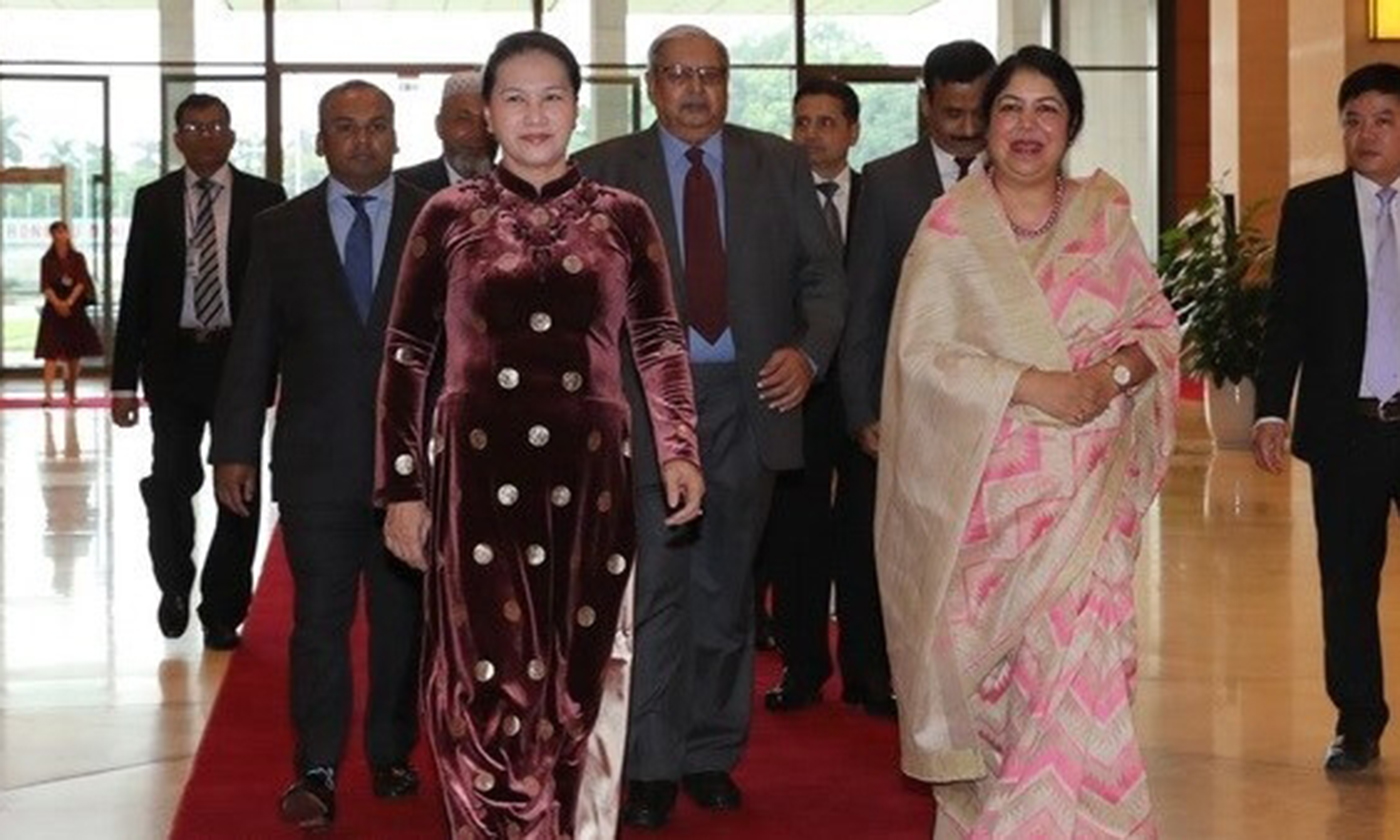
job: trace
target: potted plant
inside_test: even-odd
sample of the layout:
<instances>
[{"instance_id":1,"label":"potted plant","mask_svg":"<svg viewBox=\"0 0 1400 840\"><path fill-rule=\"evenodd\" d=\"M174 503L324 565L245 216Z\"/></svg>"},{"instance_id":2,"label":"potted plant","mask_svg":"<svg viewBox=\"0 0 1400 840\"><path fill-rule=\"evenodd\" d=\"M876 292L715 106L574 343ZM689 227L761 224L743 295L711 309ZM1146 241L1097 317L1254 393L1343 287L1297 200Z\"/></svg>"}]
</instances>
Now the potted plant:
<instances>
[{"instance_id":1,"label":"potted plant","mask_svg":"<svg viewBox=\"0 0 1400 840\"><path fill-rule=\"evenodd\" d=\"M1248 448L1253 422L1254 400L1253 376L1260 363L1274 245L1254 224L1261 204L1251 206L1236 225L1233 200L1212 183L1207 195L1160 239L1159 271L1165 292L1182 323L1182 371L1205 380L1206 420L1218 448Z\"/></svg>"}]
</instances>

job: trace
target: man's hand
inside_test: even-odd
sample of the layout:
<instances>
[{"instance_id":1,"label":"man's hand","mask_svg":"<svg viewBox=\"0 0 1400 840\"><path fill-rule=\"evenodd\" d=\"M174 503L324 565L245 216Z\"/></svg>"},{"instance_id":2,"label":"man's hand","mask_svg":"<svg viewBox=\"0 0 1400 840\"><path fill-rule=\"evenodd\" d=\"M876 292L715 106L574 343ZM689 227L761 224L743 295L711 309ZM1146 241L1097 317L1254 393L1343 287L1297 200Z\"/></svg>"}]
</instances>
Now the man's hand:
<instances>
[{"instance_id":1,"label":"man's hand","mask_svg":"<svg viewBox=\"0 0 1400 840\"><path fill-rule=\"evenodd\" d=\"M1253 430L1252 439L1252 449L1255 462L1259 467L1272 474L1278 474L1282 472L1286 462L1286 444L1290 426L1285 422L1270 422L1257 423Z\"/></svg>"},{"instance_id":2,"label":"man's hand","mask_svg":"<svg viewBox=\"0 0 1400 840\"><path fill-rule=\"evenodd\" d=\"M389 551L409 566L421 571L426 571L428 567L426 548L431 522L431 514L424 502L420 500L390 503L387 507L385 521L383 529L385 544Z\"/></svg>"},{"instance_id":3,"label":"man's hand","mask_svg":"<svg viewBox=\"0 0 1400 840\"><path fill-rule=\"evenodd\" d=\"M248 517L254 512L250 505L256 497L258 486L258 469L255 465L231 463L215 464L214 477L216 498L223 507L240 516Z\"/></svg>"},{"instance_id":4,"label":"man's hand","mask_svg":"<svg viewBox=\"0 0 1400 840\"><path fill-rule=\"evenodd\" d=\"M666 497L667 508L673 511L665 520L665 524L669 526L680 525L691 521L702 515L701 502L705 493L704 480L701 471L693 464L685 460L673 459L663 464L661 468Z\"/></svg>"},{"instance_id":5,"label":"man's hand","mask_svg":"<svg viewBox=\"0 0 1400 840\"><path fill-rule=\"evenodd\" d=\"M781 412L786 412L800 405L808 392L813 379L812 365L803 352L793 347L783 347L774 351L759 373L758 387L761 399L769 408Z\"/></svg>"},{"instance_id":6,"label":"man's hand","mask_svg":"<svg viewBox=\"0 0 1400 840\"><path fill-rule=\"evenodd\" d=\"M880 426L878 421L873 421L860 428L856 434L855 439L860 448L868 455L873 458L878 458L878 454L880 442Z\"/></svg>"},{"instance_id":7,"label":"man's hand","mask_svg":"<svg viewBox=\"0 0 1400 840\"><path fill-rule=\"evenodd\" d=\"M110 411L112 420L119 427L127 428L135 426L139 419L140 399L132 396L113 397Z\"/></svg>"}]
</instances>

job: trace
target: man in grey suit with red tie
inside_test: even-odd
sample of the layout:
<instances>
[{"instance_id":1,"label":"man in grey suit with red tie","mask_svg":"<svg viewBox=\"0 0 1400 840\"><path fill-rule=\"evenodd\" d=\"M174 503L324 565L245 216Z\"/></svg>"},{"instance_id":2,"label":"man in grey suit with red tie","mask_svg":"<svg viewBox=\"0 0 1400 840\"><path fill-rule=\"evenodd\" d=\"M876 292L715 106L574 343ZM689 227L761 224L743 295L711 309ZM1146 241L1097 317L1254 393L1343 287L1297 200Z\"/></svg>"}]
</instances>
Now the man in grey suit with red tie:
<instances>
[{"instance_id":1,"label":"man in grey suit with red tie","mask_svg":"<svg viewBox=\"0 0 1400 840\"><path fill-rule=\"evenodd\" d=\"M1375 63L1353 71L1340 86L1338 102L1347 170L1294 188L1284 199L1274 262L1274 279L1259 373L1253 446L1256 462L1271 473L1280 473L1285 465L1295 381L1297 390L1292 452L1309 465L1321 576L1326 688L1338 714L1323 766L1330 772L1362 771L1378 759L1380 738L1390 718L1384 690L1378 606L1391 509L1400 503L1400 254L1397 250L1396 190L1400 187L1400 66Z\"/></svg>"},{"instance_id":2,"label":"man in grey suit with red tie","mask_svg":"<svg viewBox=\"0 0 1400 840\"><path fill-rule=\"evenodd\" d=\"M406 238L427 194L390 174L396 146L393 101L375 85L357 80L335 86L321 98L317 149L330 168L326 181L255 220L242 321L236 328L218 404L210 457L220 502L239 514L250 515L249 501L256 496L265 415L263 395L279 385L271 465L273 488L294 585L294 615L290 646L291 712L296 735L296 779L279 802L283 819L306 828L326 827L334 820L336 779L353 707L349 634L363 582L369 621L369 686L364 735L375 795L396 798L416 792L419 778L407 761L417 737L417 674L420 576L388 555L381 533L383 515L372 504L377 383L388 316Z\"/></svg>"},{"instance_id":3,"label":"man in grey suit with red tie","mask_svg":"<svg viewBox=\"0 0 1400 840\"><path fill-rule=\"evenodd\" d=\"M149 405L153 444L151 474L139 483L148 516L148 544L155 576L162 593L157 620L165 637L177 638L186 632L196 569L192 558L196 524L191 500L204 482L201 448L206 426L210 423L233 324L238 320L241 284L248 257L248 237L254 215L285 200L281 186L237 170L227 162L236 138L227 106L214 95L190 94L176 108L174 141L186 164L180 169L140 188L135 197L127 248L111 373L112 419L120 427L134 426L139 418L138 381ZM206 648L223 651L236 647L251 595L251 571L258 530L257 517L239 517L221 507L204 564L199 611Z\"/></svg>"},{"instance_id":4,"label":"man in grey suit with red tie","mask_svg":"<svg viewBox=\"0 0 1400 840\"><path fill-rule=\"evenodd\" d=\"M679 783L700 806L717 811L739 808L741 795L731 776L747 738L753 679L753 561L777 471L802 465L802 402L815 378L824 372L838 342L845 302L839 251L821 218L805 154L783 138L727 124L728 52L716 38L698 27L680 25L659 35L648 52L647 89L657 112L657 124L642 132L600 144L578 155L580 168L601 182L634 192L648 202L665 240L680 312L687 323L707 492L704 516L696 525L673 534L664 526L655 459L634 456L640 554L637 567L635 653L625 774L629 782L623 822L635 826L659 828L668 821ZM629 396L633 399L632 453L651 453L650 431L633 374Z\"/></svg>"}]
</instances>

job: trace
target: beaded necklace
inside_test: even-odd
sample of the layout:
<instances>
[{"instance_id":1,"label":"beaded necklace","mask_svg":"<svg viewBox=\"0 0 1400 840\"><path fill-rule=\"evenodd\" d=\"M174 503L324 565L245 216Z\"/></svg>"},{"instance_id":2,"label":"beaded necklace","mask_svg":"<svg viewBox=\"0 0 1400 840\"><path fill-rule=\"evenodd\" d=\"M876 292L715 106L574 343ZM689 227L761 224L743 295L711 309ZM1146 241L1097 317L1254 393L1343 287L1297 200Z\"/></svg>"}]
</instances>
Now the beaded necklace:
<instances>
[{"instance_id":1,"label":"beaded necklace","mask_svg":"<svg viewBox=\"0 0 1400 840\"><path fill-rule=\"evenodd\" d=\"M1004 215L1015 236L1019 239L1033 239L1041 236L1054 227L1061 213L1065 191L1065 180L1062 174L1056 176L1056 188L1052 207L1046 219L1036 228L1025 228L1018 224L1007 210L1005 203L999 190L997 190L998 197L1001 202ZM992 182L993 188L997 188L993 170Z\"/></svg>"}]
</instances>

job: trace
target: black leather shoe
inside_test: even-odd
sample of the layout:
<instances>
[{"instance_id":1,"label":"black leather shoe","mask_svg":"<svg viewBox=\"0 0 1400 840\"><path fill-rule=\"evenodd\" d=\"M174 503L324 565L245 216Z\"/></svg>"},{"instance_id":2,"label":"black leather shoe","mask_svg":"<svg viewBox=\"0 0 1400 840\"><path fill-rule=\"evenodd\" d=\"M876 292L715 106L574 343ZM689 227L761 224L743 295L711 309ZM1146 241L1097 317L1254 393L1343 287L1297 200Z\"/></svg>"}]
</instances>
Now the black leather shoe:
<instances>
[{"instance_id":1,"label":"black leather shoe","mask_svg":"<svg viewBox=\"0 0 1400 840\"><path fill-rule=\"evenodd\" d=\"M163 593L158 609L158 623L162 633L167 638L174 639L183 636L188 626L190 615L188 596L170 593Z\"/></svg>"},{"instance_id":2,"label":"black leather shoe","mask_svg":"<svg viewBox=\"0 0 1400 840\"><path fill-rule=\"evenodd\" d=\"M282 820L305 829L319 829L328 827L335 818L334 772L327 768L317 768L308 771L285 791L280 800L280 811Z\"/></svg>"},{"instance_id":3,"label":"black leather shoe","mask_svg":"<svg viewBox=\"0 0 1400 840\"><path fill-rule=\"evenodd\" d=\"M741 806L742 793L727 771L707 771L683 775L682 784L686 792L700 807L710 810L725 811L736 810Z\"/></svg>"},{"instance_id":4,"label":"black leather shoe","mask_svg":"<svg viewBox=\"0 0 1400 840\"><path fill-rule=\"evenodd\" d=\"M206 625L204 629L204 645L206 649L217 651L232 651L240 645L241 639L237 628L217 625Z\"/></svg>"},{"instance_id":5,"label":"black leather shoe","mask_svg":"<svg viewBox=\"0 0 1400 840\"><path fill-rule=\"evenodd\" d=\"M806 687L785 673L779 684L766 692L764 696L764 707L770 711L777 712L797 711L819 702L821 698L820 690Z\"/></svg>"},{"instance_id":6,"label":"black leather shoe","mask_svg":"<svg viewBox=\"0 0 1400 840\"><path fill-rule=\"evenodd\" d=\"M662 780L660 781L629 781L627 785L626 801L621 814L622 822L628 826L649 829L660 829L667 824L676 799L677 785L674 781Z\"/></svg>"},{"instance_id":7,"label":"black leather shoe","mask_svg":"<svg viewBox=\"0 0 1400 840\"><path fill-rule=\"evenodd\" d=\"M1379 757L1378 741L1374 739L1362 739L1339 734L1328 748L1324 765L1326 770L1332 772L1355 772L1363 770Z\"/></svg>"},{"instance_id":8,"label":"black leather shoe","mask_svg":"<svg viewBox=\"0 0 1400 840\"><path fill-rule=\"evenodd\" d=\"M406 762L399 762L394 764L372 768L372 785L375 796L382 798L399 798L415 794L419 788L419 776L412 766Z\"/></svg>"}]
</instances>

